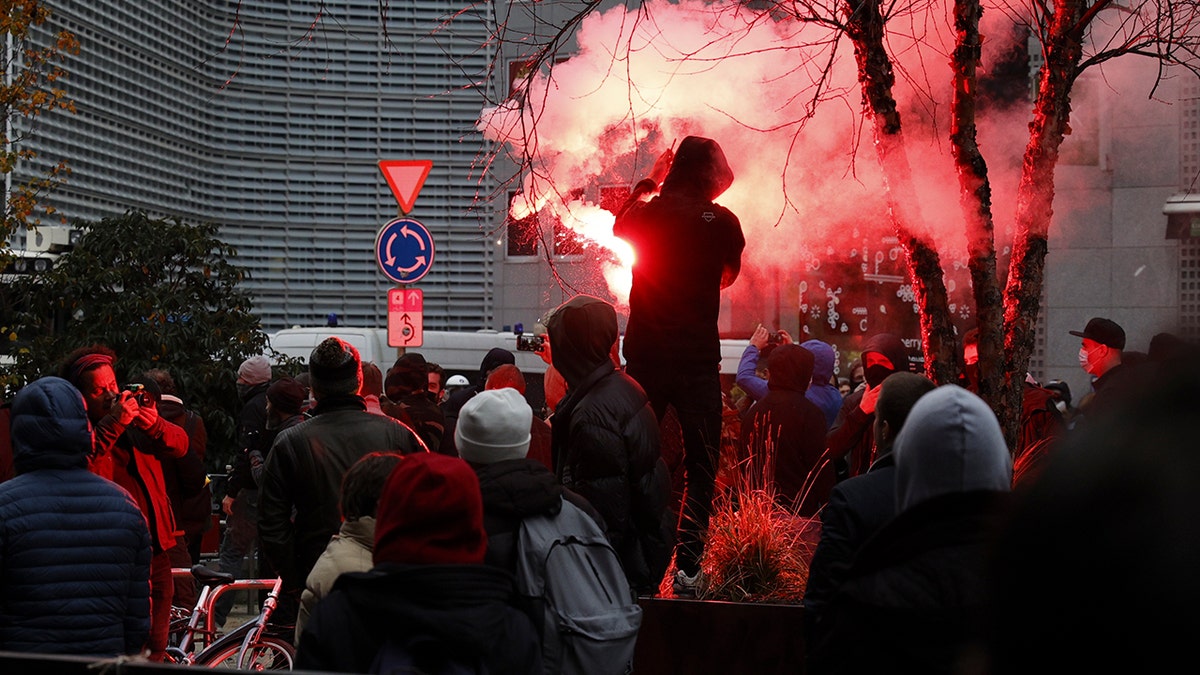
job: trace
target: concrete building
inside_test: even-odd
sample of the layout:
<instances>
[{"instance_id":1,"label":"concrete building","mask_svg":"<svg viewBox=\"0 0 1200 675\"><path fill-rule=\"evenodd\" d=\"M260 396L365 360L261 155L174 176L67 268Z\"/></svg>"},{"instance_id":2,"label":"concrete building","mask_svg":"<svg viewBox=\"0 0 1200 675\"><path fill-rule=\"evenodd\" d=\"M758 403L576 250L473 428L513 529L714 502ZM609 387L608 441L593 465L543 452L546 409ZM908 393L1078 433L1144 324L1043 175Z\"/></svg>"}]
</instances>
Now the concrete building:
<instances>
[{"instance_id":1,"label":"concrete building","mask_svg":"<svg viewBox=\"0 0 1200 675\"><path fill-rule=\"evenodd\" d=\"M94 219L131 209L222 223L225 240L236 246L265 329L321 324L332 311L347 325L385 326L387 281L374 262L374 236L398 210L376 163L388 159L432 159L433 169L411 215L431 228L438 250L430 273L416 285L425 292L424 326L442 330L529 328L543 313L577 292L607 295L593 258L559 224L544 220L539 229L504 217L515 165L486 162L490 148L474 126L482 107L503 98L518 82L531 45L514 36L544 33L560 3L520 1L495 3L455 16L452 30L440 30L443 20L464 6L444 0L390 2L385 36L376 0L350 0L332 6L313 29L321 2L298 0L197 3L169 0L134 5L108 0L84 3L53 0L53 27L73 30L83 43L67 86L80 112L42 119L38 147L44 162L69 157L73 177L50 201L66 216ZM1068 334L1094 316L1109 316L1126 327L1130 349L1145 351L1152 334L1169 329L1197 338L1200 327L1200 199L1200 86L1194 77L1173 71L1149 97L1157 65L1148 59L1124 58L1082 78L1075 94L1073 126L1059 169L1044 304L1031 372L1042 381L1065 379L1078 399L1089 385L1076 360L1079 340ZM754 306L724 307L721 327L731 336L747 337L760 316L798 335L807 318L798 273L748 281L774 288ZM627 185L612 185L588 196L601 204L618 198ZM490 41L497 24L505 24L510 40Z\"/></svg>"}]
</instances>

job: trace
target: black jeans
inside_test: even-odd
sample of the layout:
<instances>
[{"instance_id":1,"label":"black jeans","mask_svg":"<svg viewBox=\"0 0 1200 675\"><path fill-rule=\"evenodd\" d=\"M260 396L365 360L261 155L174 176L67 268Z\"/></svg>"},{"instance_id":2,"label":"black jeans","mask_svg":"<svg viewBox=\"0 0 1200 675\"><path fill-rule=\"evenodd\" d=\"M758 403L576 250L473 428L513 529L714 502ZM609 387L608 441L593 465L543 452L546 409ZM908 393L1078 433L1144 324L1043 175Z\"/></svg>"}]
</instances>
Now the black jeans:
<instances>
[{"instance_id":1,"label":"black jeans","mask_svg":"<svg viewBox=\"0 0 1200 675\"><path fill-rule=\"evenodd\" d=\"M684 450L684 495L677 530L676 566L690 576L695 575L700 566L712 504L722 421L722 402L718 363L684 364L661 361L645 365L630 361L625 371L643 387L660 422L666 413L668 404L674 408L682 431Z\"/></svg>"}]
</instances>

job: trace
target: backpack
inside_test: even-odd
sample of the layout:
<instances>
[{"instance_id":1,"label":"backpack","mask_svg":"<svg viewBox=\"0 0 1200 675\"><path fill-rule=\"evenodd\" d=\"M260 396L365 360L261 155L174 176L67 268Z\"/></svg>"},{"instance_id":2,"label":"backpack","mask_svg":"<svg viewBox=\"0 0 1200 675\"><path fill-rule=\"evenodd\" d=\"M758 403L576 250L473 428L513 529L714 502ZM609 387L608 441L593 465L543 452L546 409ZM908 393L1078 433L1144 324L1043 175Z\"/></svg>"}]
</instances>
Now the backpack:
<instances>
[{"instance_id":1,"label":"backpack","mask_svg":"<svg viewBox=\"0 0 1200 675\"><path fill-rule=\"evenodd\" d=\"M594 520L579 508L564 500L559 514L531 516L523 520L518 531L516 577L516 589L531 607L541 608L540 619L535 608L533 619L542 641L543 669L545 673L580 674L627 673L632 671L635 642L642 618L642 610L636 601L615 550Z\"/></svg>"}]
</instances>

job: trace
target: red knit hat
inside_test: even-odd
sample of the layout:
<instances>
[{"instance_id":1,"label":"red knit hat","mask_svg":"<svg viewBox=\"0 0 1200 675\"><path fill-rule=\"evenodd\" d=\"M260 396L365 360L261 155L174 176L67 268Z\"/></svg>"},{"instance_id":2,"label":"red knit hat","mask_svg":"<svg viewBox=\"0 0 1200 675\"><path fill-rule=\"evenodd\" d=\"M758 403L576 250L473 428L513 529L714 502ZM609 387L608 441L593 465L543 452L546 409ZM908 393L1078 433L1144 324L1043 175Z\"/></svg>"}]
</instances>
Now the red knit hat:
<instances>
[{"instance_id":1,"label":"red knit hat","mask_svg":"<svg viewBox=\"0 0 1200 675\"><path fill-rule=\"evenodd\" d=\"M486 548L486 534L484 530L482 500L477 475L463 459L438 453L416 453L404 457L389 476L377 506L373 561L377 564L387 562L413 564L482 564Z\"/></svg>"}]
</instances>

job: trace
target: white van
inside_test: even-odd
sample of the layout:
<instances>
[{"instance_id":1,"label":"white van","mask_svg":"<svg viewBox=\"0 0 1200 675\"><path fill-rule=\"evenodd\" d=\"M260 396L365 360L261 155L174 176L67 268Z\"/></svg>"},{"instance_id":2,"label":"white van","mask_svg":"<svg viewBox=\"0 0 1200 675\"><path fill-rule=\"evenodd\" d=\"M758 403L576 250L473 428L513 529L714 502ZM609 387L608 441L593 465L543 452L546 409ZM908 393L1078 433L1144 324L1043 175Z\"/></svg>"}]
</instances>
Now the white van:
<instances>
[{"instance_id":1,"label":"white van","mask_svg":"<svg viewBox=\"0 0 1200 675\"><path fill-rule=\"evenodd\" d=\"M427 361L441 365L448 372L467 374L472 379L477 376L482 360L489 350L498 347L514 353L516 365L525 373L542 375L547 367L539 354L517 350L517 337L515 333L485 330L470 332L440 331L423 331L422 345L403 350L388 345L387 330L383 328L339 327L296 327L279 331L268 336L270 347L280 353L306 361L317 344L329 337L338 337L355 346L362 360L374 362L385 372L404 351L420 353Z\"/></svg>"}]
</instances>

